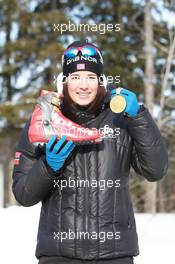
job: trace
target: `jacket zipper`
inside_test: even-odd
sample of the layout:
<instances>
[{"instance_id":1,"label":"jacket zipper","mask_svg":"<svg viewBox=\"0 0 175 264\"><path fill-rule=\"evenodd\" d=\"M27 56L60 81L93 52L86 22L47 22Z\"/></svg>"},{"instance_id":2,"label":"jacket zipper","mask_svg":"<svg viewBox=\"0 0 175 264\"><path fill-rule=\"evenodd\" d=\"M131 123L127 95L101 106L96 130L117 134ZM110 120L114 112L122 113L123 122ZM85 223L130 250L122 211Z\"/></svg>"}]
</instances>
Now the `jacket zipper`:
<instances>
[{"instance_id":1,"label":"jacket zipper","mask_svg":"<svg viewBox=\"0 0 175 264\"><path fill-rule=\"evenodd\" d=\"M88 211L89 207L88 194L88 188L89 187L85 186L85 232L88 232ZM87 183L88 185L87 170L87 155L85 152L85 183L86 185L86 181L87 179Z\"/></svg>"},{"instance_id":2,"label":"jacket zipper","mask_svg":"<svg viewBox=\"0 0 175 264\"><path fill-rule=\"evenodd\" d=\"M62 209L61 205L62 201L62 192L60 186L58 187L59 195L59 226L58 224L59 228L59 235L61 232L61 220L62 222L61 218L62 214ZM60 253L61 251L61 244L59 239L58 241L58 245Z\"/></svg>"}]
</instances>

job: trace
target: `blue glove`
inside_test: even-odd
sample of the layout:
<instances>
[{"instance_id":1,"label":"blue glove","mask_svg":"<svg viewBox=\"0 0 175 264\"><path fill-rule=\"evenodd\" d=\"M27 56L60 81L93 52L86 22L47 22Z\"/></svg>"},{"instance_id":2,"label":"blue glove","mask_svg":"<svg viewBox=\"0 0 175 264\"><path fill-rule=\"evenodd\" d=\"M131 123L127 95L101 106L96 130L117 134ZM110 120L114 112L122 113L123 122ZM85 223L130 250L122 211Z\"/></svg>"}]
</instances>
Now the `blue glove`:
<instances>
[{"instance_id":1,"label":"blue glove","mask_svg":"<svg viewBox=\"0 0 175 264\"><path fill-rule=\"evenodd\" d=\"M49 141L46 145L46 160L48 164L54 171L58 171L63 165L66 159L69 155L72 150L74 149L75 145L72 140L68 141L65 145L66 146L62 147L66 140L66 136L62 136L62 137L58 142L57 140L57 136L55 135L56 136L52 136Z\"/></svg>"},{"instance_id":2,"label":"blue glove","mask_svg":"<svg viewBox=\"0 0 175 264\"><path fill-rule=\"evenodd\" d=\"M126 107L124 111L126 113L131 117L135 117L137 114L139 110L139 105L137 99L136 94L126 89L122 88L121 93L120 91L120 95L121 95L125 98L126 102ZM111 100L112 98L112 97L116 95L116 89L113 89L111 92Z\"/></svg>"}]
</instances>

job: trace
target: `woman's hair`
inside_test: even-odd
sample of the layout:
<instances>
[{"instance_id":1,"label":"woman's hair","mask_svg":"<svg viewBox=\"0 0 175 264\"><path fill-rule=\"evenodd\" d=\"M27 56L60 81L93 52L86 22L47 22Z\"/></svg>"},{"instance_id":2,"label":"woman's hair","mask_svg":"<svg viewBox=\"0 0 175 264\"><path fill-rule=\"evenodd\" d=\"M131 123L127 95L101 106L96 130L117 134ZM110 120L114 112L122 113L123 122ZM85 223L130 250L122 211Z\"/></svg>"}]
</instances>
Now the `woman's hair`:
<instances>
[{"instance_id":1,"label":"woman's hair","mask_svg":"<svg viewBox=\"0 0 175 264\"><path fill-rule=\"evenodd\" d=\"M95 114L98 110L106 95L106 90L103 85L102 85L100 81L97 89L97 93L95 99L86 107L85 108L87 112L91 114ZM68 87L67 83L64 83L63 86L63 93L64 109L66 112L71 114L72 113L76 111L77 107L77 105L71 98L68 91Z\"/></svg>"}]
</instances>

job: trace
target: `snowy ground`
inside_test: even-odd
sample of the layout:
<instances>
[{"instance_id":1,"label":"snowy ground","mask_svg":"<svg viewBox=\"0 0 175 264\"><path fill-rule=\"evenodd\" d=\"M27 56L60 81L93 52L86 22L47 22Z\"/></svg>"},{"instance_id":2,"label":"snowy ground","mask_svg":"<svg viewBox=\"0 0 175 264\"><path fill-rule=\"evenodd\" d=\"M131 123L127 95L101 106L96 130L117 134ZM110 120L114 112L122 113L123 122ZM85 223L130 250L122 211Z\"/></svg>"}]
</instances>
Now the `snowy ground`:
<instances>
[{"instance_id":1,"label":"snowy ground","mask_svg":"<svg viewBox=\"0 0 175 264\"><path fill-rule=\"evenodd\" d=\"M13 206L6 209L0 209L0 237L1 263L6 264L16 263L21 264L37 264L37 261L34 255L35 253L37 229L40 209L40 204L35 206L26 208L22 207ZM140 255L135 258L135 264L170 264L175 263L175 214L158 214L155 216L148 214L135 214L139 239L140 251Z\"/></svg>"}]
</instances>

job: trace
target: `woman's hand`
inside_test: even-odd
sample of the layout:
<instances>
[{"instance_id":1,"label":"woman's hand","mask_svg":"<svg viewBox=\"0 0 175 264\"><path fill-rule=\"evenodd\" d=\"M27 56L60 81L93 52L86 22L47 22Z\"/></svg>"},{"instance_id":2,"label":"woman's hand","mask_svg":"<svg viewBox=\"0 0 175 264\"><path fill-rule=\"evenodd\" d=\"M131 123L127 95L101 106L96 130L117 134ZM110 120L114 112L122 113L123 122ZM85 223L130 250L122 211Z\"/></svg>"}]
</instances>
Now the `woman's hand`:
<instances>
[{"instance_id":1,"label":"woman's hand","mask_svg":"<svg viewBox=\"0 0 175 264\"><path fill-rule=\"evenodd\" d=\"M124 112L128 114L128 116L133 117L135 117L137 114L139 110L139 105L137 99L136 94L124 88L120 88L121 90L119 95L123 96L125 98L126 102L126 107L124 111ZM113 89L111 92L111 100L116 94L116 89Z\"/></svg>"},{"instance_id":2,"label":"woman's hand","mask_svg":"<svg viewBox=\"0 0 175 264\"><path fill-rule=\"evenodd\" d=\"M62 136L62 138L61 139L57 141L57 136L55 135L56 136L52 136L49 141L46 145L46 160L48 164L54 171L58 171L63 165L66 159L72 151L74 149L75 145L72 140L69 140L66 144L65 141L66 141L66 136ZM64 142L65 144L64 146Z\"/></svg>"}]
</instances>

